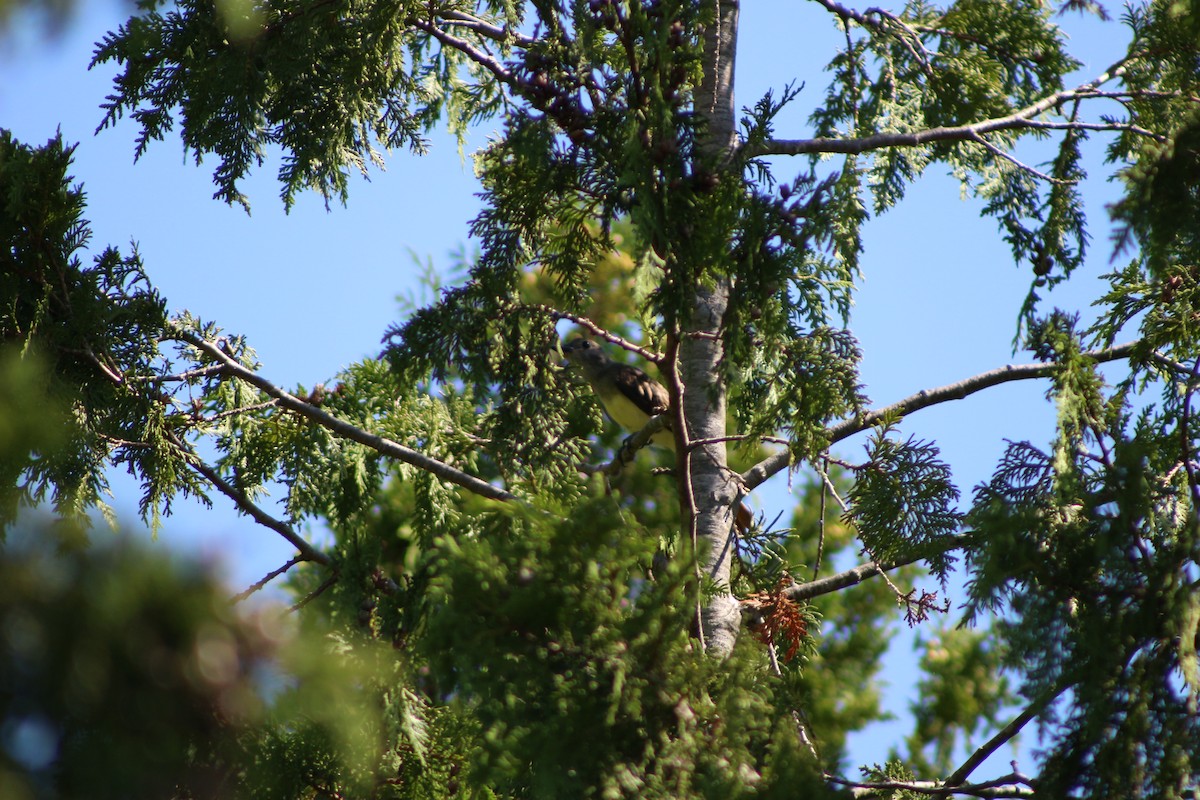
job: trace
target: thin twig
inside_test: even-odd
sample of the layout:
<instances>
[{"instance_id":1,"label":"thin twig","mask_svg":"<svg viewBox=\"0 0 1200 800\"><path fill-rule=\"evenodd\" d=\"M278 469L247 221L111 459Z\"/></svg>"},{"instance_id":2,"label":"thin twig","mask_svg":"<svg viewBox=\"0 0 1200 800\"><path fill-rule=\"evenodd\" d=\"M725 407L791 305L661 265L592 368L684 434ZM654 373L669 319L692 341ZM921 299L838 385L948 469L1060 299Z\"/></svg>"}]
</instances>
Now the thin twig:
<instances>
[{"instance_id":1,"label":"thin twig","mask_svg":"<svg viewBox=\"0 0 1200 800\"><path fill-rule=\"evenodd\" d=\"M272 571L243 591L233 597L231 602L235 604L247 599L251 595L265 587L267 583L286 572L292 567L306 559L298 556L287 561L284 565Z\"/></svg>"},{"instance_id":2,"label":"thin twig","mask_svg":"<svg viewBox=\"0 0 1200 800\"><path fill-rule=\"evenodd\" d=\"M568 312L561 311L542 304L512 304L512 308L518 310L530 309L546 314L555 320L566 320L574 323L600 338L627 351L637 354L646 360L661 366L665 359L665 355L635 344L609 331L586 317Z\"/></svg>"},{"instance_id":3,"label":"thin twig","mask_svg":"<svg viewBox=\"0 0 1200 800\"><path fill-rule=\"evenodd\" d=\"M1078 182L1056 178L1024 163L1017 159L1010 153L981 136L971 139L996 156L1014 165L1017 169L1025 172L1040 180L1057 185L1072 185Z\"/></svg>"},{"instance_id":4,"label":"thin twig","mask_svg":"<svg viewBox=\"0 0 1200 800\"><path fill-rule=\"evenodd\" d=\"M336 583L339 578L339 574L335 571L319 586L312 592L290 607L289 611L294 612L298 611L310 602L318 597L329 588Z\"/></svg>"},{"instance_id":5,"label":"thin twig","mask_svg":"<svg viewBox=\"0 0 1200 800\"><path fill-rule=\"evenodd\" d=\"M219 375L223 370L222 365L209 365L202 367L185 371L180 373L165 375L142 375L124 376L125 381L133 383L147 383L152 384L172 382L188 382L194 379Z\"/></svg>"},{"instance_id":6,"label":"thin twig","mask_svg":"<svg viewBox=\"0 0 1200 800\"><path fill-rule=\"evenodd\" d=\"M280 406L278 401L274 399L270 400L239 407L228 409L207 417L199 416L194 418L198 423L209 424L213 424L227 418L243 414Z\"/></svg>"},{"instance_id":7,"label":"thin twig","mask_svg":"<svg viewBox=\"0 0 1200 800\"><path fill-rule=\"evenodd\" d=\"M844 514L849 514L850 510L849 504L840 495L825 471L820 469L819 473L823 481L824 485L837 502L842 509ZM886 573L886 569L880 569L878 573L891 589L899 601L904 602L905 595L895 584ZM869 550L868 551L864 543L864 552L871 557L872 561L869 563L876 564L880 563Z\"/></svg>"},{"instance_id":8,"label":"thin twig","mask_svg":"<svg viewBox=\"0 0 1200 800\"><path fill-rule=\"evenodd\" d=\"M823 556L826 529L825 522L829 480L827 475L828 461L826 457L821 468L823 479L821 490L819 511L817 552L813 569L813 581L818 578Z\"/></svg>"},{"instance_id":9,"label":"thin twig","mask_svg":"<svg viewBox=\"0 0 1200 800\"><path fill-rule=\"evenodd\" d=\"M1128 122L1120 122L1116 121L1095 123L1071 121L1030 120L1023 127L1042 130L1070 130L1075 131L1082 130L1100 132L1127 132L1164 142L1169 138L1165 136ZM1076 102L1081 98L1073 98Z\"/></svg>"}]
</instances>

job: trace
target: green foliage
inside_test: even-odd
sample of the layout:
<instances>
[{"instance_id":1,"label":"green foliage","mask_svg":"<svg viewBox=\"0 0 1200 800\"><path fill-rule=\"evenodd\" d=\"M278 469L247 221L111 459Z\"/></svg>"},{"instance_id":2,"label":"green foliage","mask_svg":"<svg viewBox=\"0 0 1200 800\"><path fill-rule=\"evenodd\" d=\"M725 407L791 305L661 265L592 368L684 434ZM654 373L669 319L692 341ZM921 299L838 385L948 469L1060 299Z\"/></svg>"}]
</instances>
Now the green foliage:
<instances>
[{"instance_id":1,"label":"green foliage","mask_svg":"<svg viewBox=\"0 0 1200 800\"><path fill-rule=\"evenodd\" d=\"M46 372L46 379L35 384L48 408L68 412L62 446L49 453L8 453L24 460L9 468L16 481L14 497L25 503L52 500L55 510L76 517L95 507L105 508L100 496L107 491L106 464L124 464L148 484L141 506L144 516L155 521L176 494L202 493L197 480L168 455L172 433L160 398L143 394L123 383L121 375L163 367L157 343L165 325L165 302L149 283L137 254L126 257L109 247L84 266L79 257L91 235L83 216L84 194L67 173L73 150L56 137L38 149L16 142L7 131L0 131L0 292L5 307L0 320L0 341L10 350L35 359ZM5 522L11 521L15 502L7 501Z\"/></svg>"},{"instance_id":2,"label":"green foliage","mask_svg":"<svg viewBox=\"0 0 1200 800\"><path fill-rule=\"evenodd\" d=\"M849 25L845 47L827 67L833 76L822 105L810 117L818 136L906 135L916 131L966 125L991 118L1003 118L1062 88L1064 76L1080 66L1065 50L1065 36L1049 19L1049 9L1041 2L998 3L987 0L962 0L941 8L926 2L910 2L898 17L870 9ZM871 151L864 165L856 155L847 158L847 168L863 174L876 213L882 213L903 199L906 188L937 160L946 164L964 188L984 201L985 213L996 217L1017 261L1029 260L1035 275L1021 316L1027 321L1037 306L1039 288L1055 286L1081 264L1088 235L1076 182L1085 176L1078 166L1080 144L1087 132L1071 131L1064 136L1045 182L1037 171L996 154L1013 149L1018 137L1001 132L987 143L975 137L901 147L882 146Z\"/></svg>"},{"instance_id":3,"label":"green foliage","mask_svg":"<svg viewBox=\"0 0 1200 800\"><path fill-rule=\"evenodd\" d=\"M749 653L719 667L700 653L688 630L694 608L680 601L686 565L679 563L650 583L642 576L653 557L656 541L603 496L570 507L554 526L544 517L495 516L482 536L453 536L438 542L428 600L431 606L421 647L437 680L437 694L468 710L483 728L474 760L475 782L514 796L691 797L736 797L785 788L772 782L796 773L812 776L785 701L786 689L763 674ZM757 766L767 747L775 754L773 767L759 775Z\"/></svg>"},{"instance_id":4,"label":"green foliage","mask_svg":"<svg viewBox=\"0 0 1200 800\"><path fill-rule=\"evenodd\" d=\"M283 146L286 155L279 173L284 203L290 207L297 193L308 188L345 203L351 170L365 173L369 164L382 164L376 145L424 150L423 133L445 113L460 130L471 119L496 111L497 94L482 70L452 49L437 48L433 37L411 31L405 21L410 14L421 14L422 5L385 0L365 3L299 3L292 0L277 0L259 5L186 1L164 14L155 10L162 2L145 2L146 11L103 39L92 63L115 62L124 66L103 125L111 125L128 112L141 126L136 155L173 130L178 115L182 140L198 161L208 152L221 159L214 175L218 199L250 208L238 185L251 169L261 166L272 146ZM482 80L479 89L454 88L459 71L471 71ZM258 24L241 25L229 9L252 10Z\"/></svg>"},{"instance_id":5,"label":"green foliage","mask_svg":"<svg viewBox=\"0 0 1200 800\"><path fill-rule=\"evenodd\" d=\"M44 389L47 379L45 372L33 357L22 358L12 349L4 349L0 358L0 470L4 483L1 492L3 518L10 520L16 517L20 506L22 477L29 464L31 453L45 459L60 451L64 444L68 415L65 408L48 401Z\"/></svg>"},{"instance_id":6,"label":"green foliage","mask_svg":"<svg viewBox=\"0 0 1200 800\"><path fill-rule=\"evenodd\" d=\"M734 408L740 428L750 435L773 435L787 430L793 451L801 458L814 459L829 446L826 426L832 421L859 412L867 403L858 380L857 367L861 354L853 337L846 330L818 329L805 336L798 336L783 349L760 349L746 362L745 381Z\"/></svg>"},{"instance_id":7,"label":"green foliage","mask_svg":"<svg viewBox=\"0 0 1200 800\"><path fill-rule=\"evenodd\" d=\"M1008 663L1026 674L1025 698L1041 703L1069 689L1072 699L1047 714L1062 726L1054 729L1043 781L1054 794L1130 792L1149 797L1168 797L1190 780L1198 732L1190 715L1175 713L1181 703L1194 704L1193 616L1192 581L1188 576L1198 536L1188 461L1196 446L1194 435L1177 415L1148 407L1132 419L1119 393L1105 402L1092 369L1067 350L1056 389L1060 414L1060 432L1053 451L1047 454L1026 443L1013 443L991 483L978 488L969 519L979 545L967 552L972 574L970 613L1005 605L1014 615L1003 624L1010 649ZM1181 452L1179 435L1188 437Z\"/></svg>"},{"instance_id":8,"label":"green foliage","mask_svg":"<svg viewBox=\"0 0 1200 800\"><path fill-rule=\"evenodd\" d=\"M974 0L861 11L825 2L840 39L810 140L778 140L779 119L801 91L769 92L742 116L743 142L720 127L721 4L591 1L475 4L378 0L142 1L140 14L100 42L94 62L122 65L103 125L130 114L139 126L136 154L178 127L188 154L216 157L217 198L245 205L243 179L278 150L284 205L306 188L345 202L350 178L393 148L424 149L423 133L444 118L452 129L505 111L500 133L476 159L485 206L470 228L481 248L455 283L387 332L385 358L354 364L327 382L288 392L266 380L247 341L188 313L170 319L137 258L106 249L84 266L83 194L67 175L72 151L57 138L37 149L0 135L0 436L7 522L25 505L45 502L75 521L99 506L114 464L140 480L142 517L155 524L177 496L217 491L298 547L299 633L283 647L266 648L213 601L208 580L109 556L15 557L0 635L18 694L0 694L12 724L49 732L61 746L52 766L6 748L2 788L38 796L112 769L112 796L204 791L215 775L245 796L729 798L834 794L822 771L844 767L846 734L882 717L877 680L900 602L913 623L934 607L933 594L899 589L918 579L915 565L854 588L877 562L924 562L943 584L964 548L973 631L928 637L907 760L864 771L894 797L914 797L913 780L947 777L958 749L999 725L1017 689L1042 727L1045 751L1035 789L1046 796L1176 796L1196 782L1200 672L1196 575L1198 287L1197 26L1189 2L1130 6L1128 59L1092 84L1064 93L1064 77L1078 67L1045 3ZM935 163L978 198L1032 278L1018 328L1051 377L1058 431L1047 447L1014 441L966 514L936 443L895 437L889 415L868 443L866 462L842 472L829 468L830 424L864 419L859 345L847 326L869 213L884 214ZM588 392L559 367L560 322L665 352L660 374L687 397L729 402L746 459L770 436L817 469L785 530L758 527L734 539L730 590L746 601L771 591L793 621L799 658L778 660L747 635L724 661L707 656L695 631L722 588L700 568L706 554L691 524L724 499L697 495L686 474L723 443L709 440L657 477L649 450L616 476L583 464L607 458L619 439ZM1132 262L1111 274L1098 321L1081 335L1077 318L1039 304L1081 264L1089 239L1081 182L1085 135L1104 130L1125 194L1113 211ZM1143 336L1114 388L1085 349L1109 346L1135 325ZM680 351L719 337L701 386L681 385ZM125 727L159 711L146 769L119 753L137 740ZM1024 140L1058 137L1048 167L1018 161ZM313 522L330 526L332 543L318 551L297 532ZM782 182L777 156L809 153L813 161ZM222 653L233 660L218 691L203 671ZM284 492L282 520L256 505L272 486ZM477 496L466 478L504 488L504 502ZM1126 118L1087 116L1094 100L1109 100ZM269 649L268 686L245 677ZM405 447L435 462L390 457Z\"/></svg>"},{"instance_id":9,"label":"green foliage","mask_svg":"<svg viewBox=\"0 0 1200 800\"><path fill-rule=\"evenodd\" d=\"M1114 215L1118 223L1118 246L1129 246L1136 239L1155 275L1179 259L1193 261L1195 241L1186 224L1181 224L1195 206L1196 158L1190 151L1195 145L1197 120L1194 107L1182 100L1198 80L1190 55L1199 32L1191 2L1179 3L1158 3L1128 8L1124 20L1133 33L1129 52L1150 51L1161 53L1161 58L1133 60L1128 67L1130 87L1167 93L1168 102L1149 104L1138 100L1135 109L1162 135L1153 138L1126 132L1109 146L1110 161L1127 164L1120 172L1127 191L1116 207Z\"/></svg>"},{"instance_id":10,"label":"green foliage","mask_svg":"<svg viewBox=\"0 0 1200 800\"><path fill-rule=\"evenodd\" d=\"M890 430L885 428L874 435L867 448L869 461L856 470L857 479L850 493L846 520L859 532L866 550L874 560L882 562L903 561L925 558L934 574L944 583L948 571L956 559L951 553L953 537L960 523L960 516L954 508L959 492L951 481L949 467L938 459L939 449L931 443L910 439L902 443L889 436Z\"/></svg>"},{"instance_id":11,"label":"green foliage","mask_svg":"<svg viewBox=\"0 0 1200 800\"><path fill-rule=\"evenodd\" d=\"M235 616L223 588L207 573L138 550L128 542L83 549L79 530L26 525L10 541L0 571L6 590L0 598L0 725L6 734L0 753L0 791L13 800L66 797L248 797L299 800L318 792L374 792L381 797L450 797L457 793L450 778L463 768L463 747L475 739L475 725L447 708L433 708L411 687L404 663L389 646L344 629L337 632L311 616L298 631L272 606Z\"/></svg>"}]
</instances>

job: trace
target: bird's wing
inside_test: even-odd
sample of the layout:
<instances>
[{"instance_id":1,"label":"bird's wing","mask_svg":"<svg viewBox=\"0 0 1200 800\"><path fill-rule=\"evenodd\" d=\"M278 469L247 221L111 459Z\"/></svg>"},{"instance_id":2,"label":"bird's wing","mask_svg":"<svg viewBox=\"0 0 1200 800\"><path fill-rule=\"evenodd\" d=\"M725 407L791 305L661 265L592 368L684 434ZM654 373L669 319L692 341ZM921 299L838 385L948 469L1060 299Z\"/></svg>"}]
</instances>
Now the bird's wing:
<instances>
[{"instance_id":1,"label":"bird's wing","mask_svg":"<svg viewBox=\"0 0 1200 800\"><path fill-rule=\"evenodd\" d=\"M664 413L669 409L670 403L669 393L666 388L651 378L644 371L629 365L621 365L614 373L615 384L620 392L632 403L648 417Z\"/></svg>"}]
</instances>

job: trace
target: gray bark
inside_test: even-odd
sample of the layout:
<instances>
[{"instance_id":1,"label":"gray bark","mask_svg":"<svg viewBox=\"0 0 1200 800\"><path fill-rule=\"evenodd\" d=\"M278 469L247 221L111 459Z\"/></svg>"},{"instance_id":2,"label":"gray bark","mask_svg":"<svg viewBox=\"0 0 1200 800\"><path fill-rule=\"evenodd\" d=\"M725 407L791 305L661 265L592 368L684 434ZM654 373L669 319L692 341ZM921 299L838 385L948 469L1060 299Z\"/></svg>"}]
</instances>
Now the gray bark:
<instances>
[{"instance_id":1,"label":"gray bark","mask_svg":"<svg viewBox=\"0 0 1200 800\"><path fill-rule=\"evenodd\" d=\"M729 591L730 569L735 546L734 508L737 498L737 486L727 465L725 444L713 443L691 450L689 468L691 499L695 507L694 532L700 551L700 565L703 573L719 590L701 610L700 621L703 640L708 653L719 658L727 656L734 646L740 623L740 607ZM710 290L698 289L691 324L681 338L678 355L680 376L683 387L683 410L690 440L719 440L725 436L726 393L719 369L724 347L717 333L728 302L728 284L722 283Z\"/></svg>"},{"instance_id":2,"label":"gray bark","mask_svg":"<svg viewBox=\"0 0 1200 800\"><path fill-rule=\"evenodd\" d=\"M702 82L697 88L695 94L696 113L707 120L707 135L703 145L707 155L714 157L721 164L736 145L735 112L733 91L739 5L739 0L709 0L719 4L715 21L708 26L704 33L704 69Z\"/></svg>"},{"instance_id":3,"label":"gray bark","mask_svg":"<svg viewBox=\"0 0 1200 800\"><path fill-rule=\"evenodd\" d=\"M738 489L727 466L724 443L706 445L691 452L689 465L690 493L695 512L693 528L701 553L702 572L720 589L700 612L700 625L707 652L720 659L728 655L735 644L740 622L739 604L729 591L730 567L736 542L732 516ZM680 337L678 354L679 372L683 389L683 408L689 440L719 440L726 435L726 389L721 373L723 350L720 334L729 298L729 282L721 278L713 288L696 287L691 317L686 320ZM736 144L733 89L738 11L738 0L713 0L717 5L716 20L705 30L704 77L695 94L696 112L707 120L706 138L701 147L701 157L709 170L725 163Z\"/></svg>"}]
</instances>

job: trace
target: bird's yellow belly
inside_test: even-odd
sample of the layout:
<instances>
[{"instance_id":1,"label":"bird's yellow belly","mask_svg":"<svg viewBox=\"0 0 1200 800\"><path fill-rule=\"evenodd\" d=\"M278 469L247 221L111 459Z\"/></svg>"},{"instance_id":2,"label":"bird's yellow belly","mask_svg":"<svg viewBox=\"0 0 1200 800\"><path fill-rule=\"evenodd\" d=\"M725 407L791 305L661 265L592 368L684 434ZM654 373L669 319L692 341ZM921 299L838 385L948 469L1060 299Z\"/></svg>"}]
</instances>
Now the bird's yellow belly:
<instances>
[{"instance_id":1,"label":"bird's yellow belly","mask_svg":"<svg viewBox=\"0 0 1200 800\"><path fill-rule=\"evenodd\" d=\"M607 414L619 425L630 433L635 433L643 429L650 418L630 400L618 391L601 395L601 400ZM673 433L669 430L664 430L655 434L650 441L656 445L674 450L675 441Z\"/></svg>"}]
</instances>

